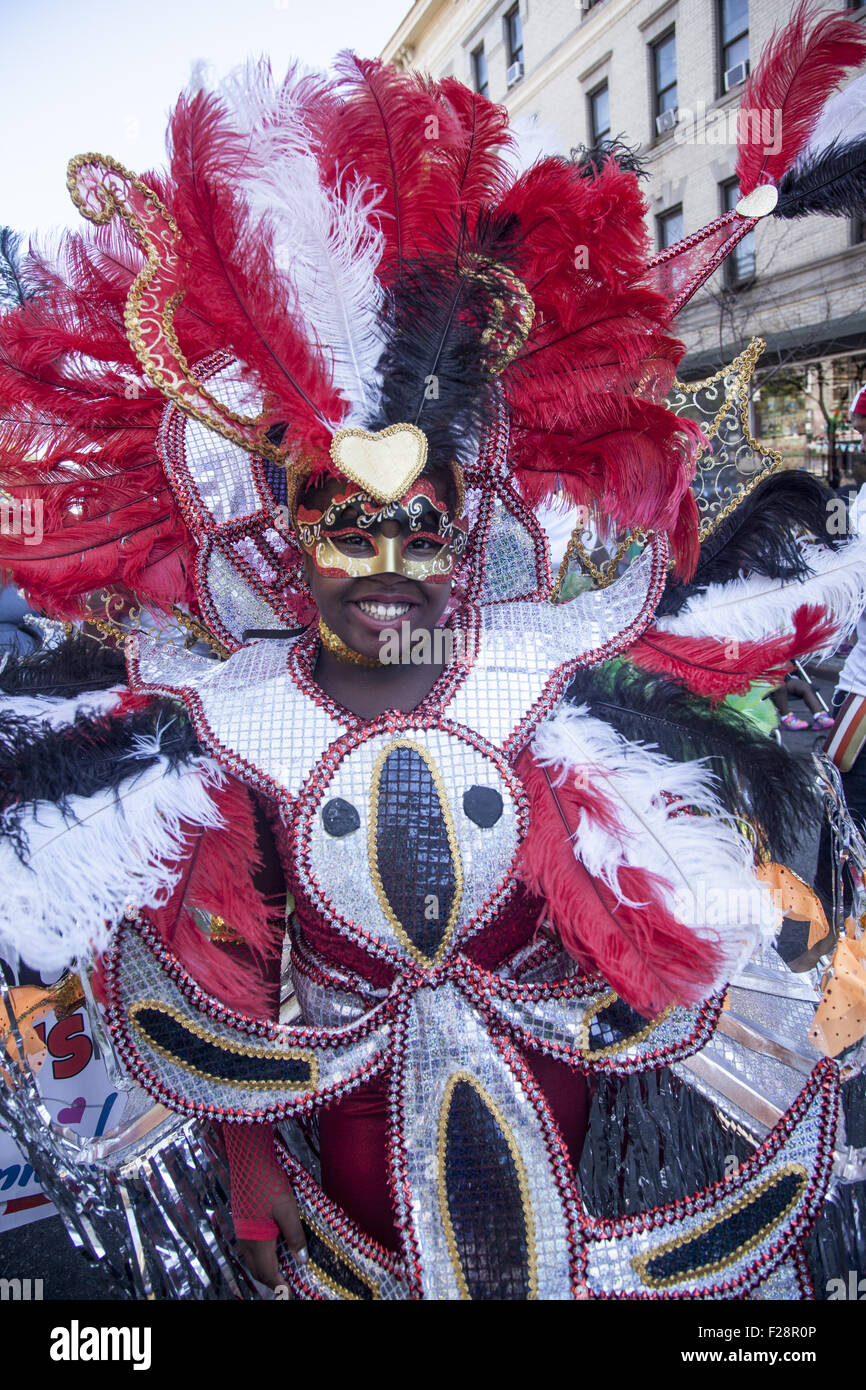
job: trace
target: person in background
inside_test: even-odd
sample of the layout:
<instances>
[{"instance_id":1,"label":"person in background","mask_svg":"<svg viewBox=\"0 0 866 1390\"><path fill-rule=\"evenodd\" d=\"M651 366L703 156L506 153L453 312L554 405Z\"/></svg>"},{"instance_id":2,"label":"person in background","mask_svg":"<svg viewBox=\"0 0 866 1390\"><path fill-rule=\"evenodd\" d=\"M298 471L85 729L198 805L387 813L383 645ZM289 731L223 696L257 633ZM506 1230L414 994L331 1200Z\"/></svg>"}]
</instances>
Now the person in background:
<instances>
[{"instance_id":1,"label":"person in background","mask_svg":"<svg viewBox=\"0 0 866 1390\"><path fill-rule=\"evenodd\" d=\"M819 701L811 685L797 676L786 676L784 682L770 693L770 698L779 712L781 726L790 731L800 731L810 729L820 730L832 728L834 721L832 717L821 709ZM790 710L789 696L802 699L812 717L811 722L800 718Z\"/></svg>"},{"instance_id":2,"label":"person in background","mask_svg":"<svg viewBox=\"0 0 866 1390\"><path fill-rule=\"evenodd\" d=\"M0 665L7 655L17 659L31 654L40 644L38 635L23 624L23 620L30 610L17 589L12 584L0 589Z\"/></svg>"}]
</instances>

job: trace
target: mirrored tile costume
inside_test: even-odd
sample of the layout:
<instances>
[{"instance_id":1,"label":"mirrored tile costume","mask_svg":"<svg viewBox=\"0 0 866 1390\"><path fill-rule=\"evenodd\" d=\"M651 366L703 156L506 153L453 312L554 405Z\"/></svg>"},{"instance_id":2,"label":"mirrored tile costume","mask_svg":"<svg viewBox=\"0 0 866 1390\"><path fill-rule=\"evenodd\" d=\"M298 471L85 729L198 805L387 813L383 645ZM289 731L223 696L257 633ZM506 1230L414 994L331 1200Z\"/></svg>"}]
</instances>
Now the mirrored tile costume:
<instances>
[{"instance_id":1,"label":"mirrored tile costume","mask_svg":"<svg viewBox=\"0 0 866 1390\"><path fill-rule=\"evenodd\" d=\"M816 813L815 778L718 701L839 638L866 602L862 547L826 536L825 493L811 478L784 473L748 436L713 444L684 412L671 318L761 215L800 215L820 153L806 148L828 92L866 53L856 22L797 17L753 77L745 104L776 92L793 51L815 87L808 120L770 161L743 147L741 208L652 261L645 246L638 180L616 150L511 170L506 114L447 78L438 84L347 57L334 83L293 73L279 85L263 70L182 99L172 118L170 171L141 180L103 156L72 160L69 189L96 232L69 245L67 271L41 263L43 299L3 320L0 379L16 409L2 440L6 495L44 500L46 542L38 557L9 541L3 558L35 604L89 631L5 675L2 759L13 772L3 804L1 953L49 970L76 963L106 1056L123 1070L127 1115L108 1139L86 1143L46 1120L10 1006L2 1113L79 1242L131 1273L132 1292L229 1297L251 1290L232 1246L227 1184L267 1150L296 1192L311 1258L282 1268L294 1296L313 1299L806 1298L813 1292L803 1245L831 1182L864 1176L839 1127L839 1087L862 1069L862 1042L824 1057L806 1039L818 996L812 976L791 973L778 947L803 902L774 862L791 848L782 799ZM315 683L320 634L301 571L304 551L338 566L312 514L294 531L302 487L337 477L360 489L361 530L390 507L409 534L443 467L451 471L467 522L435 512L442 553L427 577L454 584L444 672L417 707L362 720ZM663 1071L693 1086L748 1145L735 1170L642 1210L599 1211L600 1150L578 1175L546 1077L562 1073L613 1084ZM376 1237L327 1182L329 1119L373 1095L380 1101L392 1240ZM535 507L555 495L581 510L567 558L554 580ZM288 920L261 880L270 836L292 900ZM735 397L760 349L719 377ZM238 1224L241 1235L273 1235L267 1211ZM93 634L125 647L126 679ZM850 861L862 853L836 808Z\"/></svg>"}]
</instances>

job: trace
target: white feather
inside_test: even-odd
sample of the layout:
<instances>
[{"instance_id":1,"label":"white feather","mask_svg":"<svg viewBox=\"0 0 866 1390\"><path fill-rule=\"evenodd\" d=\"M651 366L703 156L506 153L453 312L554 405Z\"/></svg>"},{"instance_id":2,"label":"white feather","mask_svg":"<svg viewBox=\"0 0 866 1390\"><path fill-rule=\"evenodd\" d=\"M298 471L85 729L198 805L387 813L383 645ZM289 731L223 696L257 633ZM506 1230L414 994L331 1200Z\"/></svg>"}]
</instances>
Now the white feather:
<instances>
[{"instance_id":1,"label":"white feather","mask_svg":"<svg viewBox=\"0 0 866 1390\"><path fill-rule=\"evenodd\" d=\"M309 74L293 68L282 85L276 88L267 67L248 68L226 80L221 89L249 143L241 186L252 214L266 222L273 230L277 267L285 278L288 302L295 302L310 337L332 363L333 383L346 400L350 412L341 420L331 422L334 427L359 425L375 413L382 384L377 369L384 343L378 319L384 292L376 275L383 251L383 237L375 215L380 195L372 183L359 178L337 194L322 185L304 114L306 95L315 79Z\"/></svg>"},{"instance_id":2,"label":"white feather","mask_svg":"<svg viewBox=\"0 0 866 1390\"><path fill-rule=\"evenodd\" d=\"M795 168L799 168L807 159L820 155L836 141L848 143L866 135L866 74L857 78L842 90L831 96L824 106L807 144L796 161Z\"/></svg>"},{"instance_id":3,"label":"white feather","mask_svg":"<svg viewBox=\"0 0 866 1390\"><path fill-rule=\"evenodd\" d=\"M46 722L55 728L72 724L79 713L95 716L109 712L118 703L125 687L119 686L107 690L87 691L74 697L56 699L45 696L17 696L0 701L0 713Z\"/></svg>"},{"instance_id":4,"label":"white feather","mask_svg":"<svg viewBox=\"0 0 866 1390\"><path fill-rule=\"evenodd\" d=\"M540 159L552 156L563 156L567 154L564 142L557 127L550 123L541 123L537 113L517 115L510 120L509 129L514 142L502 150L502 158L505 165L511 169L515 177L527 171Z\"/></svg>"},{"instance_id":5,"label":"white feather","mask_svg":"<svg viewBox=\"0 0 866 1390\"><path fill-rule=\"evenodd\" d=\"M835 551L809 543L802 546L813 574L803 581L771 579L756 575L710 586L690 599L679 614L657 619L658 629L677 635L739 639L744 641L763 640L790 632L794 612L803 605L815 605L823 608L840 629L830 644L830 650L854 627L866 603L866 540L856 540Z\"/></svg>"},{"instance_id":6,"label":"white feather","mask_svg":"<svg viewBox=\"0 0 866 1390\"><path fill-rule=\"evenodd\" d=\"M89 798L69 797L66 819L54 803L38 803L20 823L28 839L29 867L19 861L7 839L0 843L0 878L4 888L0 904L0 955L16 962L20 955L32 968L54 971L106 948L111 929L129 908L156 907L167 902L181 872L171 866L184 856L189 827L221 828L224 824L209 792L224 783L225 775L217 762L204 757L177 771L170 771L167 758L121 783L117 794L108 789Z\"/></svg>"},{"instance_id":7,"label":"white feather","mask_svg":"<svg viewBox=\"0 0 866 1390\"><path fill-rule=\"evenodd\" d=\"M576 775L587 778L615 806L622 833L611 833L589 809L581 810L573 850L590 874L606 883L622 903L630 903L619 882L620 871L626 867L650 871L669 885L664 902L673 915L700 938L714 941L721 946L723 964L714 988L736 973L753 953L762 937L775 930L781 915L770 891L755 877L751 845L728 818L713 790L714 776L698 762L675 763L649 747L630 742L582 708L563 709L540 726L532 745L533 756L544 766L558 769L558 783Z\"/></svg>"}]
</instances>

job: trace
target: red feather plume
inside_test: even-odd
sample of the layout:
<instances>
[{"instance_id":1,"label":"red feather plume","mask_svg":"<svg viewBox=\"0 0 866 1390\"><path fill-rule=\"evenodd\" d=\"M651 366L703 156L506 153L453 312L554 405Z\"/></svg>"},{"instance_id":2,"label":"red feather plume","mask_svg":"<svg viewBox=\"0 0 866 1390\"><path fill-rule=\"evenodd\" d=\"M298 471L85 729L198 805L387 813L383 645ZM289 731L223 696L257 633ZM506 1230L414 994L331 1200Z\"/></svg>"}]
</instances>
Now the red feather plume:
<instances>
[{"instance_id":1,"label":"red feather plume","mask_svg":"<svg viewBox=\"0 0 866 1390\"><path fill-rule=\"evenodd\" d=\"M233 186L248 157L246 136L234 129L227 112L214 95L201 92L191 99L183 96L174 109L170 125L171 169L174 185L170 205L181 232L184 255L190 267L183 281L187 311L199 311L219 335L221 347L230 347L255 375L268 395L268 422L288 424L287 440L312 457L327 456L332 431L329 422L342 420L346 405L333 385L325 358L305 337L297 304L285 302L288 288L274 261L272 229L250 214L245 202Z\"/></svg>"},{"instance_id":2,"label":"red feather plume","mask_svg":"<svg viewBox=\"0 0 866 1390\"><path fill-rule=\"evenodd\" d=\"M526 748L515 766L531 800L530 830L522 848L518 873L525 884L545 901L547 914L568 953L590 972L599 971L626 1002L645 1016L654 1016L671 1003L692 1003L705 996L721 965L720 951L710 942L702 940L675 919L665 905L661 892L668 887L658 875L632 868L623 868L618 876L622 892L636 906L620 903L607 885L592 877L573 853L573 843L581 811L588 810L612 832L623 833L614 808L595 787L580 787L573 778L556 787Z\"/></svg>"},{"instance_id":3,"label":"red feather plume","mask_svg":"<svg viewBox=\"0 0 866 1390\"><path fill-rule=\"evenodd\" d=\"M369 179L382 193L377 212L385 243L378 277L386 284L392 281L403 259L441 250L443 220L450 226L459 198L473 202L484 167L486 138L490 136L490 121L484 121L480 138L474 140L464 103L454 102L454 85L433 84L429 79L344 52L337 61L339 106L311 113L323 178L330 187L339 187L359 176Z\"/></svg>"},{"instance_id":4,"label":"red feather plume","mask_svg":"<svg viewBox=\"0 0 866 1390\"><path fill-rule=\"evenodd\" d=\"M462 137L443 146L442 156L453 183L453 204L458 217L464 213L471 229L473 216L484 206L495 202L505 191L511 180L511 173L502 155L514 145L514 138L509 129L507 109L491 102L454 78L446 78L439 83L439 93L453 111Z\"/></svg>"},{"instance_id":5,"label":"red feather plume","mask_svg":"<svg viewBox=\"0 0 866 1390\"><path fill-rule=\"evenodd\" d=\"M181 876L169 903L150 915L164 940L201 987L231 1007L254 1017L268 1017L272 1009L272 983L267 977L267 963L279 958L284 922L285 897L272 900L262 894L256 880L263 867L262 852L250 793L241 782L231 781L210 794L226 825L221 829L211 829L188 835L192 846L181 867ZM192 914L194 908L221 917L238 942L219 946L203 933Z\"/></svg>"},{"instance_id":6,"label":"red feather plume","mask_svg":"<svg viewBox=\"0 0 866 1390\"><path fill-rule=\"evenodd\" d=\"M122 587L150 606L169 610L176 603L192 603L192 543L155 456L155 440L164 402L157 391L143 382L123 328L123 308L136 268L108 234L101 230L91 244L78 235L63 238L54 265L40 252L30 252L29 273L42 289L37 299L4 315L0 323L0 487L17 502L39 501L42 536L38 542L7 527L0 546L0 562L34 603L56 616L77 618L86 612L92 591ZM190 334L196 344L204 337L197 326Z\"/></svg>"},{"instance_id":7,"label":"red feather plume","mask_svg":"<svg viewBox=\"0 0 866 1390\"><path fill-rule=\"evenodd\" d=\"M758 641L740 642L714 638L697 638L669 633L650 626L627 652L628 659L647 671L671 677L694 693L712 700L722 700L729 694L744 694L752 682L759 680L779 681L790 668L789 663L808 654L832 639L837 627L820 608L803 605L793 616L794 633L764 642Z\"/></svg>"}]
</instances>

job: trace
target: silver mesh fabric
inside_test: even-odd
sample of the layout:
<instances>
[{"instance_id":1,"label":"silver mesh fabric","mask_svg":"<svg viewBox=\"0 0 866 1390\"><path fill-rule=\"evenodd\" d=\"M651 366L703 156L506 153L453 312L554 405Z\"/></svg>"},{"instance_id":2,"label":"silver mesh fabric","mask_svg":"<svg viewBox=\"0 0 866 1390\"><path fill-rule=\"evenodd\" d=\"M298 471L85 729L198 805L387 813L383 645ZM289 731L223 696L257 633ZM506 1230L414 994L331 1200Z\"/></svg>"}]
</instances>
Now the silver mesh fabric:
<instances>
[{"instance_id":1,"label":"silver mesh fabric","mask_svg":"<svg viewBox=\"0 0 866 1390\"><path fill-rule=\"evenodd\" d=\"M570 1212L555 1182L545 1141L522 1083L491 1044L486 1028L458 991L448 984L437 990L419 989L412 1003L406 1038L406 1052L398 1096L405 1116L405 1144L409 1190L406 1214L421 1254L425 1299L457 1299L461 1294L443 1220L440 1133L440 1117L449 1079L459 1072L475 1078L495 1105L519 1148L527 1183L532 1244L535 1256L539 1299L561 1300L570 1298L571 1276L568 1242Z\"/></svg>"},{"instance_id":2,"label":"silver mesh fabric","mask_svg":"<svg viewBox=\"0 0 866 1390\"><path fill-rule=\"evenodd\" d=\"M252 457L248 452L191 418L186 418L183 423L183 439L186 464L203 506L217 525L258 511L261 505L253 482ZM209 377L206 389L223 404L236 413L255 418L261 407L261 395L248 383L242 382L240 365L235 362Z\"/></svg>"}]
</instances>

